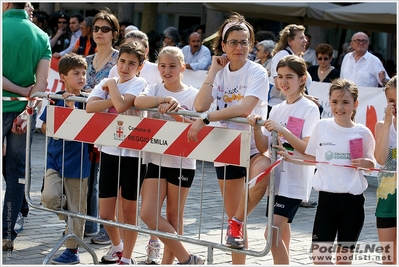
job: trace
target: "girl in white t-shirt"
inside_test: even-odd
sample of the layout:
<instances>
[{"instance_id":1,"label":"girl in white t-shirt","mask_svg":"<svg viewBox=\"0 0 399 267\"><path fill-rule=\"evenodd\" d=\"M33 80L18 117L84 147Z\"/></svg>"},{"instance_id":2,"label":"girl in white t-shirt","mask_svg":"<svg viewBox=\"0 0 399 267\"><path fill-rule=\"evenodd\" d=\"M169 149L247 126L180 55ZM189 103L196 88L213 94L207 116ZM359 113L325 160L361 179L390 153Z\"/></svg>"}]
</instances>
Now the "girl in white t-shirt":
<instances>
[{"instance_id":1,"label":"girl in white t-shirt","mask_svg":"<svg viewBox=\"0 0 399 267\"><path fill-rule=\"evenodd\" d=\"M138 171L144 169L140 164L139 151L108 146L101 146L99 149L101 153L100 171L99 178L99 208L100 218L107 220L115 221L118 190L121 190L123 214L125 223L133 225L136 225L136 210L137 192L139 192L142 180L142 176ZM96 85L88 97L86 109L87 113L102 112L121 114L131 114L136 112L130 109L134 105L134 100L147 86L147 82L142 78L137 76L142 67L145 56L145 51L143 46L136 42L123 44L120 48L117 67L119 78L106 78ZM104 226L112 242L111 248L108 252L102 259L104 262L116 256L118 264L131 264L131 257L137 237L137 232L133 231L124 231L123 236L123 243L117 227L105 225ZM124 138L119 133L115 133L115 138Z\"/></svg>"},{"instance_id":2,"label":"girl in white t-shirt","mask_svg":"<svg viewBox=\"0 0 399 267\"><path fill-rule=\"evenodd\" d=\"M261 116L254 114L248 115L248 122L254 127L254 131L256 146L261 153L270 152L272 143L271 132L277 131L280 145L289 150L295 155L303 155L310 136L315 126L319 120L319 112L317 106L310 100L304 97L307 76L306 72L307 68L305 61L301 58L294 55L289 55L282 58L276 67L278 73L276 81L278 82L282 93L286 96L286 100L272 108L269 119L265 121L263 131L261 126L256 125L256 121L261 119ZM290 225L302 201L307 201L311 192L311 181L314 171L314 167L306 166L302 166L287 162L282 162L280 166L276 169L275 196L273 225L279 228L279 232L274 230L271 250L275 264L289 264L289 246L291 233ZM262 189L253 192L260 192L257 198L259 201L264 194L270 178L266 177ZM255 163L255 169L258 163ZM266 217L268 213L266 210Z\"/></svg>"},{"instance_id":3,"label":"girl in white t-shirt","mask_svg":"<svg viewBox=\"0 0 399 267\"><path fill-rule=\"evenodd\" d=\"M336 79L331 84L329 92L329 101L334 118L320 120L311 135L305 152L307 154L300 159L316 160L317 171L313 178L313 188L319 192L318 204L312 234L312 251L315 264L331 264L331 253L336 252L336 264L351 264L353 253L364 222L364 203L365 199L363 193L368 185L366 179L363 175L363 171L357 168L374 168L375 164L374 152L375 141L371 132L366 126L354 122L354 117L358 103L358 90L356 85L351 81L344 79ZM289 160L297 157L289 155L284 147L280 147L282 155ZM338 247L333 247L336 236Z\"/></svg>"},{"instance_id":4,"label":"girl in white t-shirt","mask_svg":"<svg viewBox=\"0 0 399 267\"><path fill-rule=\"evenodd\" d=\"M183 219L185 203L192 183L194 178L196 166L196 160L192 159L146 152L144 156L144 161L149 164L143 185L142 192L142 200L140 214L141 218L148 228L153 230L157 229L163 232L183 234ZM175 114L166 114L166 112L173 112L180 109L189 110L194 110L194 100L198 92L196 88L187 85L182 82L182 74L185 70L185 65L184 56L181 50L177 47L167 46L159 53L158 64L158 69L164 83L150 86L137 97L135 101L135 106L139 108L147 108L158 107L158 112L148 112L148 117L186 123L193 123L191 119L181 115ZM159 237L165 245L161 264L173 264L175 257L179 260L180 264L203 264L205 261L198 256L188 252L180 241ZM161 209L166 198L167 212L166 218L161 215ZM158 199L158 188L160 194Z\"/></svg>"},{"instance_id":5,"label":"girl in white t-shirt","mask_svg":"<svg viewBox=\"0 0 399 267\"><path fill-rule=\"evenodd\" d=\"M132 42L138 42L144 46L145 50L145 59L143 63L143 67L140 72L138 76L145 79L149 85L157 84L162 83L162 79L160 76L157 65L147 60L149 49L149 43L148 36L143 32L138 30L134 30L129 32L125 35L123 43ZM150 235L150 239L146 248L147 255L146 264L160 264L160 260L159 253L161 246L159 242L158 237L154 235ZM116 65L109 72L108 78L119 77ZM123 223L123 211L121 207L121 201L118 202L118 209L122 212L118 212L118 221ZM120 234L123 235L124 229L119 227Z\"/></svg>"}]
</instances>

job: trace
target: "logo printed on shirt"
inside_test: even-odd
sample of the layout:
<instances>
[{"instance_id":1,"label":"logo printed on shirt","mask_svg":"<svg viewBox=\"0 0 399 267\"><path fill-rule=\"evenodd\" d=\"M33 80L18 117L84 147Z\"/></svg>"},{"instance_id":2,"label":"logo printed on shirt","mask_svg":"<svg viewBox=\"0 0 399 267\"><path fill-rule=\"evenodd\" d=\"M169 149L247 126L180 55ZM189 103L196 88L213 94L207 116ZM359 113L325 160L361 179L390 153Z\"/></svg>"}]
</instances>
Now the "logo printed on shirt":
<instances>
[{"instance_id":1,"label":"logo printed on shirt","mask_svg":"<svg viewBox=\"0 0 399 267\"><path fill-rule=\"evenodd\" d=\"M325 159L329 161L333 159L351 159L351 155L350 153L342 152L337 152L327 151L325 154Z\"/></svg>"},{"instance_id":2,"label":"logo printed on shirt","mask_svg":"<svg viewBox=\"0 0 399 267\"><path fill-rule=\"evenodd\" d=\"M337 144L330 142L327 142L323 143L319 143L319 146L334 146Z\"/></svg>"}]
</instances>

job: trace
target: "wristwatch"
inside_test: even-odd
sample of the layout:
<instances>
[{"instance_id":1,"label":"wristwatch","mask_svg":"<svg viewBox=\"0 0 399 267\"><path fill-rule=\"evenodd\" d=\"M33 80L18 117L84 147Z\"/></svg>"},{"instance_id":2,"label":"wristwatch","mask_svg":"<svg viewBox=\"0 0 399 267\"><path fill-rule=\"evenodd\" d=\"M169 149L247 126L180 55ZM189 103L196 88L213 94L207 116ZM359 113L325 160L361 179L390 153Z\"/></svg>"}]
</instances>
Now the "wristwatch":
<instances>
[{"instance_id":1,"label":"wristwatch","mask_svg":"<svg viewBox=\"0 0 399 267\"><path fill-rule=\"evenodd\" d=\"M201 115L199 116L202 120L206 126L207 125L210 123L209 118L209 117L208 113L201 113Z\"/></svg>"}]
</instances>

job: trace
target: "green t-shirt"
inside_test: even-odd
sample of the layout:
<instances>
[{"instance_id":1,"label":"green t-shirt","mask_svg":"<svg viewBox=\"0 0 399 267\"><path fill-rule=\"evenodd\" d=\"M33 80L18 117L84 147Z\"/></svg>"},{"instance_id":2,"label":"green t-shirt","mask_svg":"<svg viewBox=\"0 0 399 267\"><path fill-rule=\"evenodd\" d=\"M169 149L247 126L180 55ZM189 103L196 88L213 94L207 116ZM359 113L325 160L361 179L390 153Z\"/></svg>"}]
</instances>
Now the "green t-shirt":
<instances>
[{"instance_id":1,"label":"green t-shirt","mask_svg":"<svg viewBox=\"0 0 399 267\"><path fill-rule=\"evenodd\" d=\"M11 9L3 12L2 31L2 56L3 76L7 78L13 83L23 87L30 86L36 82L36 67L41 59L50 60L52 55L51 48L48 35L28 19L28 15L26 11L22 9ZM23 111L27 103L24 101L2 101L3 112L19 112ZM20 95L3 90L3 96L8 97L17 97Z\"/></svg>"}]
</instances>

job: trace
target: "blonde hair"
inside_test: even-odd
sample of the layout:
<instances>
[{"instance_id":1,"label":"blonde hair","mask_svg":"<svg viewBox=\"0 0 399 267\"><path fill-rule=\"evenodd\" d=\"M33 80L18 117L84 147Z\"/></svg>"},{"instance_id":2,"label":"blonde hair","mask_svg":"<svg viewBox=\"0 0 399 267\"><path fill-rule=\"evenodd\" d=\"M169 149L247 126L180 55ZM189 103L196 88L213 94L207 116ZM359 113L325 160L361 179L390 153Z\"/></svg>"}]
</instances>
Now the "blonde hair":
<instances>
[{"instance_id":1,"label":"blonde hair","mask_svg":"<svg viewBox=\"0 0 399 267\"><path fill-rule=\"evenodd\" d=\"M166 46L159 52L157 61L156 62L159 66L159 59L162 55L166 54L170 55L174 57L179 61L180 65L185 67L185 62L184 55L181 49L177 47L171 46ZM182 77L183 73L180 73L180 79L182 79Z\"/></svg>"},{"instance_id":2,"label":"blonde hair","mask_svg":"<svg viewBox=\"0 0 399 267\"><path fill-rule=\"evenodd\" d=\"M277 43L275 48L272 53L273 56L278 52L285 49L288 45L288 41L294 39L298 31L304 32L305 31L305 27L301 25L291 24L289 25L287 25L284 29L280 31L279 36L278 35L279 40Z\"/></svg>"},{"instance_id":3,"label":"blonde hair","mask_svg":"<svg viewBox=\"0 0 399 267\"><path fill-rule=\"evenodd\" d=\"M390 79L386 84L384 90L385 93L387 89L392 88L396 89L397 88L396 81L397 79L396 78L397 77L396 75Z\"/></svg>"}]
</instances>

